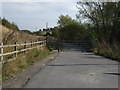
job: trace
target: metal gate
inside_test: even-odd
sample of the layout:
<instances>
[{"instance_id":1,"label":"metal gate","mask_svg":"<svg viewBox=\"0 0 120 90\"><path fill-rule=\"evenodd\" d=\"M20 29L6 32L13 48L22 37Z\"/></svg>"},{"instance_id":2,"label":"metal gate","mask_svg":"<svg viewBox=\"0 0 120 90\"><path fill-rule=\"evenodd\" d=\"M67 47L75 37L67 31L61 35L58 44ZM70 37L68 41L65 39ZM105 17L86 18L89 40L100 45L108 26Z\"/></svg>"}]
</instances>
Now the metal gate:
<instances>
[{"instance_id":1,"label":"metal gate","mask_svg":"<svg viewBox=\"0 0 120 90\"><path fill-rule=\"evenodd\" d=\"M69 50L75 51L73 50L77 51L86 52L91 52L92 50L92 46L93 48L92 42L89 40L62 40L60 43L61 49L64 51L71 51Z\"/></svg>"},{"instance_id":2,"label":"metal gate","mask_svg":"<svg viewBox=\"0 0 120 90\"><path fill-rule=\"evenodd\" d=\"M92 51L92 46L93 48L92 42L89 40L62 40L51 37L47 37L46 39L46 43L47 47L50 51L54 50L58 50L58 52L61 51L68 51L72 50L75 51L73 50L77 51L88 52Z\"/></svg>"}]
</instances>

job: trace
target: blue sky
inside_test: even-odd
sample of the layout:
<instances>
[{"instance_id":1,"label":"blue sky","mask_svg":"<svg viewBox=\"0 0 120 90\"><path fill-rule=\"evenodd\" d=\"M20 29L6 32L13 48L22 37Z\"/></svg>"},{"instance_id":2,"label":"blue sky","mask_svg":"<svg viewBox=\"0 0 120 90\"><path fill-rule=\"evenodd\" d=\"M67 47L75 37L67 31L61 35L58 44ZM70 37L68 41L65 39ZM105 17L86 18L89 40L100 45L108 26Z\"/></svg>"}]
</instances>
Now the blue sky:
<instances>
[{"instance_id":1,"label":"blue sky","mask_svg":"<svg viewBox=\"0 0 120 90\"><path fill-rule=\"evenodd\" d=\"M13 22L17 24L20 29L28 29L32 31L36 30L36 28L37 26L37 29L41 29L45 28L45 25L47 21L48 23L48 27L52 27L57 26L57 22L58 18L61 14L65 15L67 14L73 18L73 19L77 19L76 18L75 14L77 14L78 10L77 11L76 4L77 0L73 2L74 1L64 1L58 2L53 0L52 2L45 1L43 2L19 2L21 1L17 2L2 2L2 16L0 17L4 17L11 22Z\"/></svg>"}]
</instances>

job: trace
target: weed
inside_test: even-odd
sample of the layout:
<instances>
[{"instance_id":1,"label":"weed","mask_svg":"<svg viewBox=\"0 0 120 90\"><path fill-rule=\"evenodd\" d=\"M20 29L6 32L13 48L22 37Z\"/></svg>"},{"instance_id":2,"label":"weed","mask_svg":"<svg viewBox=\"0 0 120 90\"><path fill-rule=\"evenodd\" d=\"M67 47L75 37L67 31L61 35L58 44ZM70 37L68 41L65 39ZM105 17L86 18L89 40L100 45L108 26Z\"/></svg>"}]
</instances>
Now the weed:
<instances>
[{"instance_id":1,"label":"weed","mask_svg":"<svg viewBox=\"0 0 120 90\"><path fill-rule=\"evenodd\" d=\"M117 60L118 61L120 61L120 49L119 45L115 43L112 45L110 45L105 42L100 42L102 43L98 43L96 44L94 49L93 50L94 53L99 54L106 57Z\"/></svg>"},{"instance_id":2,"label":"weed","mask_svg":"<svg viewBox=\"0 0 120 90\"><path fill-rule=\"evenodd\" d=\"M16 76L17 74L21 72L28 67L33 63L38 61L41 60L46 57L46 56L51 54L49 50L47 48L43 47L44 48L39 48L27 51L24 53L20 53L22 54L18 55L17 59L12 61L6 62L3 64L2 73L2 78L3 82L4 82L9 79Z\"/></svg>"}]
</instances>

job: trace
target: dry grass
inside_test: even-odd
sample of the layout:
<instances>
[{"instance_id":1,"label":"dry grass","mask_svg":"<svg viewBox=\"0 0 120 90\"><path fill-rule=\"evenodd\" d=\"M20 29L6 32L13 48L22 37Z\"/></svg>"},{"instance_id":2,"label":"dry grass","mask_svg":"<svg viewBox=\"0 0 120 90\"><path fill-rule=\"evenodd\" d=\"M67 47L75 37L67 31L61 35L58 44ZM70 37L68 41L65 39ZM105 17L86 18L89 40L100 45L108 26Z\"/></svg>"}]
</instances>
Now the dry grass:
<instances>
[{"instance_id":1,"label":"dry grass","mask_svg":"<svg viewBox=\"0 0 120 90\"><path fill-rule=\"evenodd\" d=\"M104 41L105 42L97 43L95 44L95 48L93 50L94 53L107 57L115 60L120 61L120 46L119 48L120 45L118 43L114 43L111 45L110 45Z\"/></svg>"},{"instance_id":2,"label":"dry grass","mask_svg":"<svg viewBox=\"0 0 120 90\"><path fill-rule=\"evenodd\" d=\"M1 30L2 28L3 34L2 32L3 36L4 38L6 34L10 32L11 31L7 28L1 25L0 26Z\"/></svg>"},{"instance_id":3,"label":"dry grass","mask_svg":"<svg viewBox=\"0 0 120 90\"><path fill-rule=\"evenodd\" d=\"M4 82L9 79L16 76L17 74L21 72L26 68L28 67L33 63L43 59L44 58L48 55L51 54L45 47L43 48L39 48L27 51L26 53L22 53L16 58L18 59L9 62L5 62L3 65L2 73L3 75L2 79L3 81Z\"/></svg>"},{"instance_id":4,"label":"dry grass","mask_svg":"<svg viewBox=\"0 0 120 90\"><path fill-rule=\"evenodd\" d=\"M0 84L2 84L2 64L0 62Z\"/></svg>"},{"instance_id":5,"label":"dry grass","mask_svg":"<svg viewBox=\"0 0 120 90\"><path fill-rule=\"evenodd\" d=\"M26 51L26 53L19 53L17 59L13 61L7 62L7 60L12 58L16 55L10 55L4 56L5 64L4 62L2 72L3 76L2 79L4 82L9 79L16 76L19 73L30 65L30 64L39 60L43 60L41 59L44 58L51 53L44 47L45 48L41 48L30 50L31 51ZM3 40L2 40L4 45L11 45L17 42L17 44L21 44L26 42L27 43L36 42L38 40L43 40L46 38L42 36L37 36L28 34L20 31L14 31L7 28L1 25L0 24L0 28L2 28L2 32ZM14 51L14 47L10 47L12 48L4 48L4 53L10 52ZM25 46L21 46L16 48L19 50L25 48L23 47ZM34 44L33 46L35 46ZM29 45L28 47L30 47Z\"/></svg>"},{"instance_id":6,"label":"dry grass","mask_svg":"<svg viewBox=\"0 0 120 90\"><path fill-rule=\"evenodd\" d=\"M14 44L15 42L20 43L30 42L33 41L34 42L38 40L43 40L46 38L42 36L37 36L28 34L20 31L16 31L12 30L9 29L4 26L0 25L0 28L2 28L2 32L3 40L2 40L4 44L8 44L6 45L10 44Z\"/></svg>"}]
</instances>

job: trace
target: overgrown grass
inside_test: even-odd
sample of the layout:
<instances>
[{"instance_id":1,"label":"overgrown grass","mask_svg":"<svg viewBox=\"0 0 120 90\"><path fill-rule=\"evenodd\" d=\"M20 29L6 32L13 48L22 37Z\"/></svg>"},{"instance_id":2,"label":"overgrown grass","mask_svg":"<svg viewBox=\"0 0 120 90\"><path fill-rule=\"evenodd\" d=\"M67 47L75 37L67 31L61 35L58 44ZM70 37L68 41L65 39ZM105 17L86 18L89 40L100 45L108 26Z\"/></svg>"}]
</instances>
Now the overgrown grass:
<instances>
[{"instance_id":1,"label":"overgrown grass","mask_svg":"<svg viewBox=\"0 0 120 90\"><path fill-rule=\"evenodd\" d=\"M94 53L104 56L108 58L114 59L115 60L120 61L120 45L115 43L111 45L107 44L109 43L103 42L102 43L98 43L96 44L94 49L93 50Z\"/></svg>"},{"instance_id":2,"label":"overgrown grass","mask_svg":"<svg viewBox=\"0 0 120 90\"><path fill-rule=\"evenodd\" d=\"M2 76L0 76L0 84L2 84Z\"/></svg>"},{"instance_id":3,"label":"overgrown grass","mask_svg":"<svg viewBox=\"0 0 120 90\"><path fill-rule=\"evenodd\" d=\"M0 63L0 84L2 84L2 63Z\"/></svg>"},{"instance_id":4,"label":"overgrown grass","mask_svg":"<svg viewBox=\"0 0 120 90\"><path fill-rule=\"evenodd\" d=\"M17 59L12 61L6 62L3 64L2 73L2 81L4 82L9 79L16 76L17 74L21 72L26 68L28 67L33 63L43 59L44 58L48 55L52 54L51 53L49 50L44 47L44 48L33 49L33 50L28 51L25 53L20 54L17 58Z\"/></svg>"}]
</instances>

